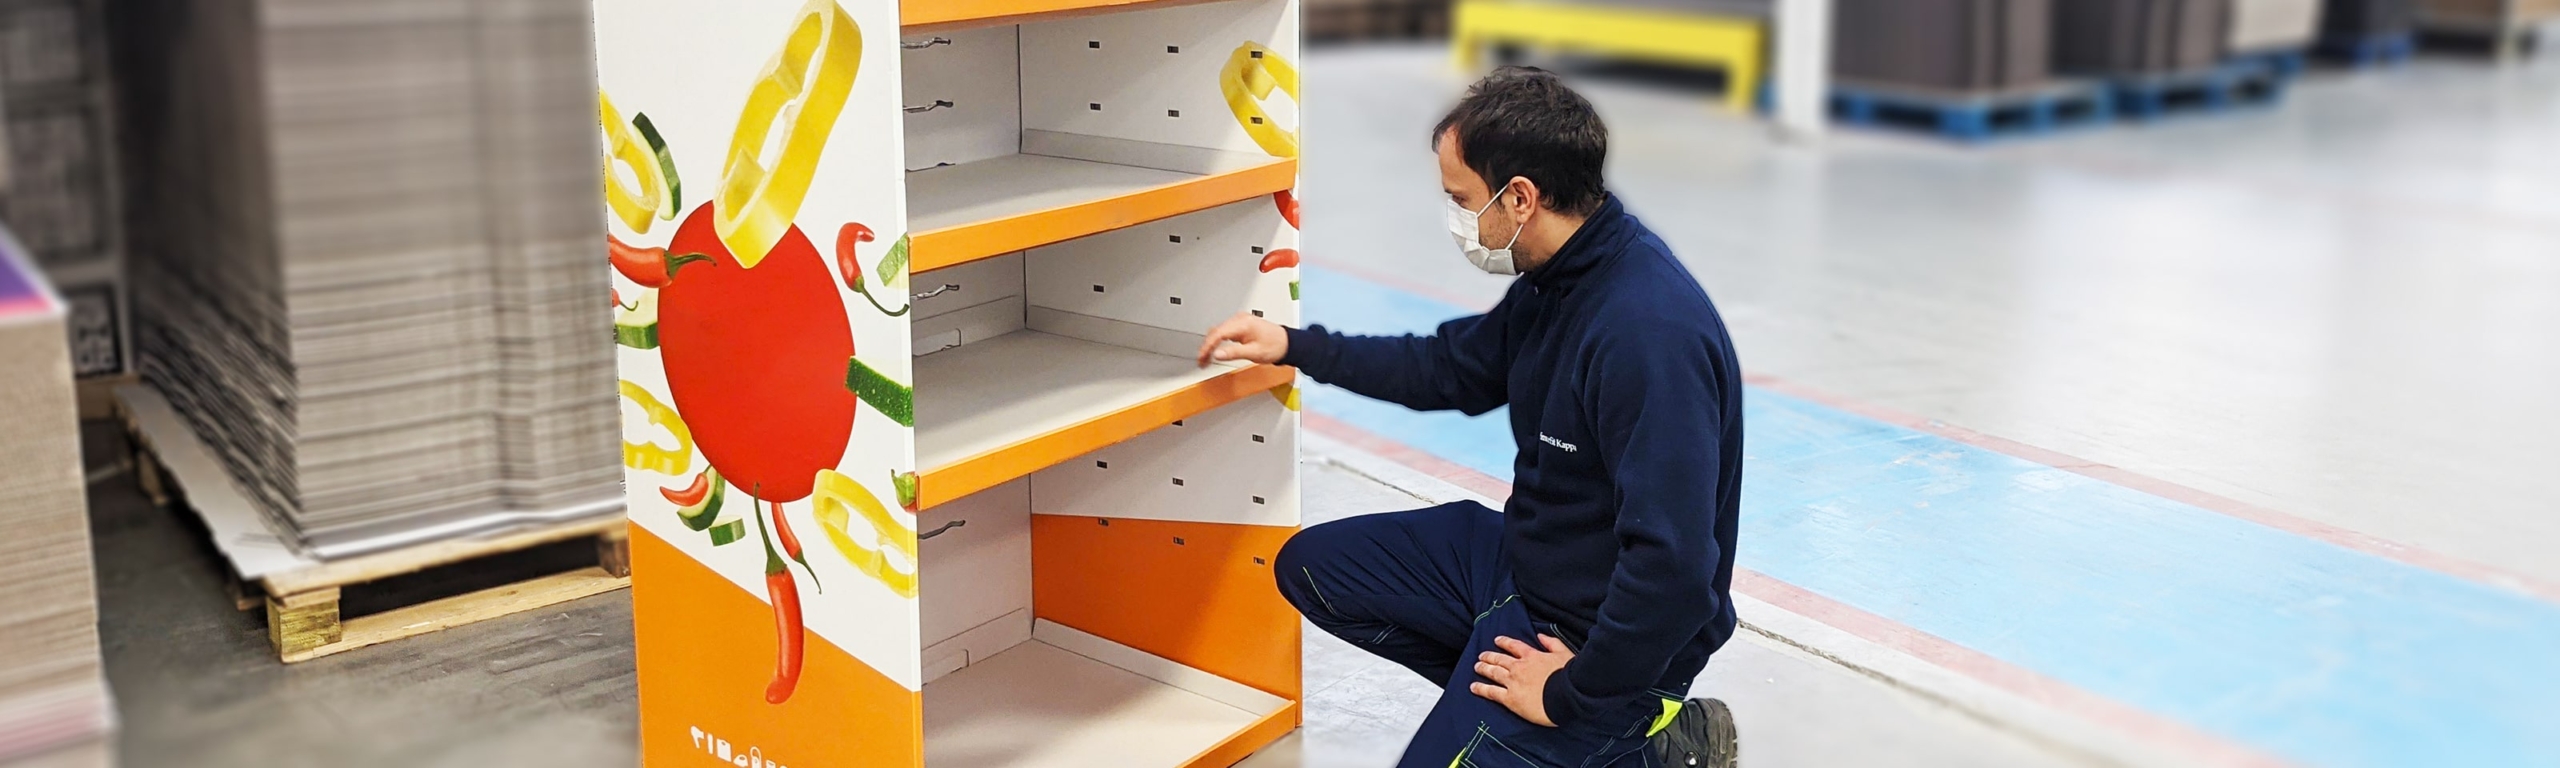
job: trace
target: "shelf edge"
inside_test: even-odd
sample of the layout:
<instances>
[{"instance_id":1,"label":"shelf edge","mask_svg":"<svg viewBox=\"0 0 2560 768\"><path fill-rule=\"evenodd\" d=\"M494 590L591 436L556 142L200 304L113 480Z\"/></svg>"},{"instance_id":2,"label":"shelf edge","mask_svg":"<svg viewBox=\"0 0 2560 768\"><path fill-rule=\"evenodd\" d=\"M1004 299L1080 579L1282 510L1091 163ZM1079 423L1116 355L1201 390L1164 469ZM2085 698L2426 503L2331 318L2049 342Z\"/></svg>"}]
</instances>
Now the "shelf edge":
<instances>
[{"instance_id":1,"label":"shelf edge","mask_svg":"<svg viewBox=\"0 0 2560 768\"><path fill-rule=\"evenodd\" d=\"M1166 425L1295 381L1295 368L1273 365L1255 365L1234 370L1157 396L1137 404L1056 429L923 472L919 484L919 510L967 496Z\"/></svg>"},{"instance_id":2,"label":"shelf edge","mask_svg":"<svg viewBox=\"0 0 2560 768\"><path fill-rule=\"evenodd\" d=\"M1180 768L1222 768L1233 765L1299 728L1302 724L1303 704L1299 701L1292 700L1279 710L1262 717L1245 729L1237 732L1218 744L1184 762Z\"/></svg>"},{"instance_id":3,"label":"shelf edge","mask_svg":"<svg viewBox=\"0 0 2560 768\"><path fill-rule=\"evenodd\" d=\"M932 33L1078 17L1228 1L1224 0L936 0L932 2L901 3L900 33L905 34Z\"/></svg>"},{"instance_id":4,"label":"shelf edge","mask_svg":"<svg viewBox=\"0 0 2560 768\"><path fill-rule=\"evenodd\" d=\"M922 273L1230 204L1291 189L1297 181L1297 161L1293 158L1275 158L1267 162L1098 199L1047 209L911 233L911 272Z\"/></svg>"}]
</instances>

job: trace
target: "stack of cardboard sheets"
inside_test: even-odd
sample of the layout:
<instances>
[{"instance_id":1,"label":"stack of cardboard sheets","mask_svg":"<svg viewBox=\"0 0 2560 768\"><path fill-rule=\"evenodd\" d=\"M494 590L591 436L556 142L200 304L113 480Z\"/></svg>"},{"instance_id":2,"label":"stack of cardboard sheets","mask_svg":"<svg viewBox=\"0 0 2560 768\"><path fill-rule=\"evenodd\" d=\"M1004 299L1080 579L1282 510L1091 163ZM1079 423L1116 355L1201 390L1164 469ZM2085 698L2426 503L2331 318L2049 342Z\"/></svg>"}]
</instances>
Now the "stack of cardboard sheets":
<instances>
[{"instance_id":1,"label":"stack of cardboard sheets","mask_svg":"<svg viewBox=\"0 0 2560 768\"><path fill-rule=\"evenodd\" d=\"M101 675L95 588L71 365L63 324L63 310L5 228L0 228L0 362L0 402L9 403L0 413L0 474L0 531L0 582L9 586L0 592L0 663L0 765L44 754L49 761L69 750L98 750L113 716Z\"/></svg>"},{"instance_id":2,"label":"stack of cardboard sheets","mask_svg":"<svg viewBox=\"0 0 2560 768\"><path fill-rule=\"evenodd\" d=\"M1845 83L1862 86L1885 86L1953 94L1993 93L2046 85L2050 75L2052 0L1839 0L1834 11L1833 73Z\"/></svg>"},{"instance_id":3,"label":"stack of cardboard sheets","mask_svg":"<svg viewBox=\"0 0 2560 768\"><path fill-rule=\"evenodd\" d=\"M2234 53L2249 53L2307 50L2319 32L2322 3L2318 0L2232 0L2232 19L2227 37L2227 48Z\"/></svg>"},{"instance_id":4,"label":"stack of cardboard sheets","mask_svg":"<svg viewBox=\"0 0 2560 768\"><path fill-rule=\"evenodd\" d=\"M2345 45L2411 33L2415 30L2418 13L2418 0L2326 0L2321 19L2321 37L2324 43Z\"/></svg>"},{"instance_id":5,"label":"stack of cardboard sheets","mask_svg":"<svg viewBox=\"0 0 2560 768\"><path fill-rule=\"evenodd\" d=\"M119 374L127 369L126 298L122 292L123 258L114 129L114 82L106 53L103 0L0 0L0 220L6 221L65 302L76 372L83 377Z\"/></svg>"},{"instance_id":6,"label":"stack of cardboard sheets","mask_svg":"<svg viewBox=\"0 0 2560 768\"><path fill-rule=\"evenodd\" d=\"M2188 72L2214 67L2224 54L2232 15L2230 0L2055 0L2054 65L2061 72L2109 77Z\"/></svg>"},{"instance_id":7,"label":"stack of cardboard sheets","mask_svg":"<svg viewBox=\"0 0 2560 768\"><path fill-rule=\"evenodd\" d=\"M587 0L133 0L157 24L132 26L133 78L165 84L129 100L150 241L139 246L134 273L142 369L291 544L326 558L531 522L619 513L618 421L601 225L595 102Z\"/></svg>"}]
</instances>

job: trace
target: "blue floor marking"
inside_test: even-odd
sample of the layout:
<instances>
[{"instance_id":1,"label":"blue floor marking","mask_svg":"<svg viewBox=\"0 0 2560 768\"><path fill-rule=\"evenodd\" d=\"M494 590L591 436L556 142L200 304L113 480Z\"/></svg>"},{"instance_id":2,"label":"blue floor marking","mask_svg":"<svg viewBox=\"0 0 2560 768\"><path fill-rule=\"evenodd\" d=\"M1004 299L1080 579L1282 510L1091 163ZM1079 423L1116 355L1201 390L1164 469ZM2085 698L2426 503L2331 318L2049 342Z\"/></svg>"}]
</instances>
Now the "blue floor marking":
<instances>
[{"instance_id":1,"label":"blue floor marking","mask_svg":"<svg viewBox=\"0 0 2560 768\"><path fill-rule=\"evenodd\" d=\"M1741 565L2036 672L2282 757L2320 766L2560 765L2560 606L2278 530L1973 446L1755 388L1746 392L1747 447ZM1308 389L1309 409L1507 481L1513 452L1502 411L1471 419L1452 413L1418 413L1322 385ZM1312 266L1302 270L1307 321L1353 333L1423 333L1466 310Z\"/></svg>"}]
</instances>

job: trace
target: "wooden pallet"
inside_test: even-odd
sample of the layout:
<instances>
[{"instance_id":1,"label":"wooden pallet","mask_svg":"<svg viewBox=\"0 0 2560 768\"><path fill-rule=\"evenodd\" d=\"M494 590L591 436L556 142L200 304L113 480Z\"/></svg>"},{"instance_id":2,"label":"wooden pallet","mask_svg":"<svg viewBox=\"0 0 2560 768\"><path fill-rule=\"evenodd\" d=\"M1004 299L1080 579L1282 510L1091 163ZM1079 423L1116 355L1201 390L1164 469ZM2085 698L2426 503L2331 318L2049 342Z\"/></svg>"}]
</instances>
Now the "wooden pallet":
<instances>
[{"instance_id":1,"label":"wooden pallet","mask_svg":"<svg viewBox=\"0 0 2560 768\"><path fill-rule=\"evenodd\" d=\"M629 585L627 522L619 518L510 533L502 536L437 543L330 562L307 571L270 575L255 583L263 590L270 639L286 664L523 612L624 588ZM593 540L599 565L348 619L340 617L341 590L393 577L580 538Z\"/></svg>"},{"instance_id":2,"label":"wooden pallet","mask_svg":"<svg viewBox=\"0 0 2560 768\"><path fill-rule=\"evenodd\" d=\"M2176 113L2209 114L2249 105L2268 105L2279 101L2290 79L2281 66L2267 59L2238 58L2198 72L2135 76L2117 79L2111 83L2118 113L2134 121L2148 121Z\"/></svg>"},{"instance_id":3,"label":"wooden pallet","mask_svg":"<svg viewBox=\"0 0 2560 768\"><path fill-rule=\"evenodd\" d=\"M289 664L532 610L628 587L628 522L615 516L554 525L511 529L490 535L440 541L329 561L305 561L232 580L231 594L240 610L266 609L270 638L281 661ZM128 435L131 465L143 490L155 505L184 507L204 517L226 559L232 557L211 514L194 506L189 483L217 504L238 505L227 475L205 469L211 461L190 435L172 435L165 401L120 389L118 416ZM343 617L340 602L345 591L428 570L458 566L578 539L593 541L598 564L452 596L429 599L362 616ZM172 465L189 469L173 473Z\"/></svg>"},{"instance_id":4,"label":"wooden pallet","mask_svg":"<svg viewBox=\"0 0 2560 768\"><path fill-rule=\"evenodd\" d=\"M2066 82L2002 92L1964 93L1850 82L1835 83L1829 99L1833 114L1846 125L1918 128L1961 142L1979 142L2001 137L2041 135L2058 129L2105 123L2114 116L2107 89L2098 83Z\"/></svg>"}]
</instances>

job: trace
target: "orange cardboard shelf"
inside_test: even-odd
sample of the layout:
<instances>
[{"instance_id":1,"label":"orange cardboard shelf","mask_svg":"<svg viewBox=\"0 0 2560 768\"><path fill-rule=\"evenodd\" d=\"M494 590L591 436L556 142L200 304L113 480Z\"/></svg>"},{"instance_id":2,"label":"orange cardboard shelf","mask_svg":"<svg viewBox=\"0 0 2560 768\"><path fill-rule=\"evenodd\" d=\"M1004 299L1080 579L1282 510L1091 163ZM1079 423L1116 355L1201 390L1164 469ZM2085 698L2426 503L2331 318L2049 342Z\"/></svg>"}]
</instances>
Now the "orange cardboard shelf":
<instances>
[{"instance_id":1,"label":"orange cardboard shelf","mask_svg":"<svg viewBox=\"0 0 2560 768\"><path fill-rule=\"evenodd\" d=\"M924 272L1287 191L1294 185L1298 166L1294 159L1270 158L1201 175L1084 160L1023 154L917 172L909 180L914 226L911 243L912 271Z\"/></svg>"},{"instance_id":2,"label":"orange cardboard shelf","mask_svg":"<svg viewBox=\"0 0 2560 768\"><path fill-rule=\"evenodd\" d=\"M983 490L1244 398L1270 395L1272 389L1295 381L1295 368L1269 365L1199 367L1185 358L1027 330L917 358L917 461L921 471L919 506L929 507Z\"/></svg>"},{"instance_id":3,"label":"orange cardboard shelf","mask_svg":"<svg viewBox=\"0 0 2560 768\"><path fill-rule=\"evenodd\" d=\"M1159 7L1197 4L1216 0L924 0L901 4L901 32L909 34L1028 22L1056 18L1102 14Z\"/></svg>"}]
</instances>

